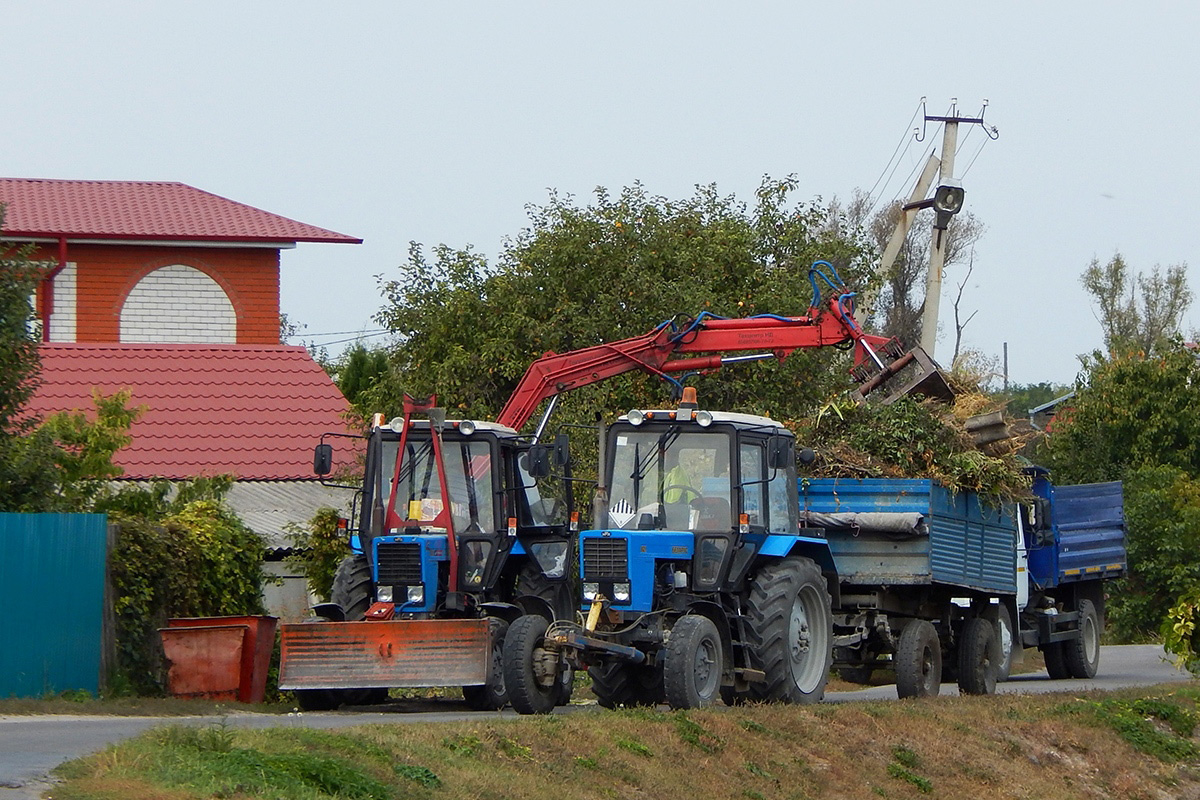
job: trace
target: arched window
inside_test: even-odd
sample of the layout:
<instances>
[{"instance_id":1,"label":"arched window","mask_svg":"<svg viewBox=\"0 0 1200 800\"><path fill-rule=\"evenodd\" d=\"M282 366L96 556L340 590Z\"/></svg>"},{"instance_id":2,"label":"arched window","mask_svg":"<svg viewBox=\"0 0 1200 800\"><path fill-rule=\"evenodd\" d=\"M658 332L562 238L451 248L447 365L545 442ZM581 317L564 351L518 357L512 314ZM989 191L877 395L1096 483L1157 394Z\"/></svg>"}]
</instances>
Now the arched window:
<instances>
[{"instance_id":1,"label":"arched window","mask_svg":"<svg viewBox=\"0 0 1200 800\"><path fill-rule=\"evenodd\" d=\"M120 338L121 342L233 344L237 342L237 318L232 304L221 286L202 271L185 265L171 265L157 269L143 277L128 294L120 314Z\"/></svg>"}]
</instances>

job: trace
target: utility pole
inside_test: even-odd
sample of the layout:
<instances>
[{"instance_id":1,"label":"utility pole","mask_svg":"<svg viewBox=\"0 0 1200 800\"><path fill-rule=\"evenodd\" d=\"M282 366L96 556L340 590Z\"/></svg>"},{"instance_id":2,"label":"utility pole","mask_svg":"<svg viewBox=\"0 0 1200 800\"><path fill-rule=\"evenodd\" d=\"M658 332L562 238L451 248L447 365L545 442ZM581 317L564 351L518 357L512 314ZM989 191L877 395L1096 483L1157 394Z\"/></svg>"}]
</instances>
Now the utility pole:
<instances>
[{"instance_id":1,"label":"utility pole","mask_svg":"<svg viewBox=\"0 0 1200 800\"><path fill-rule=\"evenodd\" d=\"M933 358L935 350L943 270L945 261L945 229L937 229L936 224L931 239L931 250L922 320L921 347ZM953 178L954 161L957 144L957 130L960 121L977 121L961 119L956 116L946 117L934 117L926 116L926 121L936 120L944 122L942 149L939 172L939 185L949 185Z\"/></svg>"}]
</instances>

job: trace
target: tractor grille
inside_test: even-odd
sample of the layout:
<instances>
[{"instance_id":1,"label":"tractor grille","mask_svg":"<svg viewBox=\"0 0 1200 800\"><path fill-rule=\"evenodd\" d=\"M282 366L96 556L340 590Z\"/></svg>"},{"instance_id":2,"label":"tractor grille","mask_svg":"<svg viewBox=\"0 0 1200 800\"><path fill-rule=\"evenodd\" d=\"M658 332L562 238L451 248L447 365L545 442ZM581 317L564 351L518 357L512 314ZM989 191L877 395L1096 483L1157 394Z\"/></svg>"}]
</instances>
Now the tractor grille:
<instances>
[{"instance_id":1,"label":"tractor grille","mask_svg":"<svg viewBox=\"0 0 1200 800\"><path fill-rule=\"evenodd\" d=\"M617 580L623 581L628 579L628 563L627 540L622 538L596 538L585 540L583 545L584 555L584 580L589 581Z\"/></svg>"},{"instance_id":2,"label":"tractor grille","mask_svg":"<svg viewBox=\"0 0 1200 800\"><path fill-rule=\"evenodd\" d=\"M421 544L415 543L379 543L376 551L379 580L380 585L418 585L422 583Z\"/></svg>"}]
</instances>

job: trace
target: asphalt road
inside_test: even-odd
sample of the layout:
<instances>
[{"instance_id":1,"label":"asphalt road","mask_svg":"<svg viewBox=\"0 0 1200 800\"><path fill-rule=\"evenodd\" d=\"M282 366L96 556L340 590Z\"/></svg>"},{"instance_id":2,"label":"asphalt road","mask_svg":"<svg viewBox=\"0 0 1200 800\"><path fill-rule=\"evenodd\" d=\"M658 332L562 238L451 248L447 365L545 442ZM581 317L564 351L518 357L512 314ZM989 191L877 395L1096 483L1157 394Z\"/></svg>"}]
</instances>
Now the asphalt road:
<instances>
[{"instance_id":1,"label":"asphalt road","mask_svg":"<svg viewBox=\"0 0 1200 800\"><path fill-rule=\"evenodd\" d=\"M109 744L128 738L161 724L209 724L223 720L237 727L308 727L327 728L366 724L402 724L418 722L446 722L476 718L484 712L467 711L459 701L416 703L395 703L385 711L292 714L288 715L234 714L227 717L126 717L50 715L0 717L0 800L35 800L50 788L48 772L63 762L101 750ZM1045 672L1016 675L997 689L1003 693L1041 693L1061 691L1095 691L1191 680L1188 674L1177 671L1155 645L1103 646L1097 677L1092 680L1050 680ZM828 694L830 703L896 699L895 686L891 685ZM958 695L955 684L942 684L941 695ZM572 706L568 713L588 713L589 706ZM500 715L516 717L513 711L504 711Z\"/></svg>"}]
</instances>

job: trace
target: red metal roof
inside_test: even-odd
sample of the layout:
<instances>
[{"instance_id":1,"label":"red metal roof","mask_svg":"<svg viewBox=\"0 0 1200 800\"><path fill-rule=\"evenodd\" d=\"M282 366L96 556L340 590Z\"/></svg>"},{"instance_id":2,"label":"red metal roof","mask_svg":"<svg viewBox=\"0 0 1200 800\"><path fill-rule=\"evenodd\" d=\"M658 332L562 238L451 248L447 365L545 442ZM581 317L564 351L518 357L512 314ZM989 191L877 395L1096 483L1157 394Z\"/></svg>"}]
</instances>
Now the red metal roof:
<instances>
[{"instance_id":1,"label":"red metal roof","mask_svg":"<svg viewBox=\"0 0 1200 800\"><path fill-rule=\"evenodd\" d=\"M231 473L244 480L312 480L312 449L324 432L347 432L342 415L350 407L336 386L302 346L282 346L150 344L80 344L50 343L41 345L41 383L28 409L41 417L57 411L92 410L91 389L96 386L106 395L127 387L132 393L131 406L146 405L147 410L131 429L132 443L117 453L114 461L125 470L123 477L133 479L165 478L176 479Z\"/></svg>"},{"instance_id":2,"label":"red metal roof","mask_svg":"<svg viewBox=\"0 0 1200 800\"><path fill-rule=\"evenodd\" d=\"M0 203L7 204L3 230L5 237L18 238L68 237L85 239L268 242L274 243L315 242L358 243L362 240L280 216L176 182L92 181L0 178Z\"/></svg>"}]
</instances>

